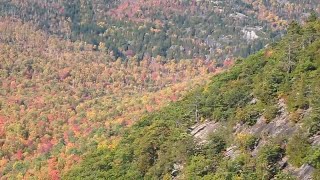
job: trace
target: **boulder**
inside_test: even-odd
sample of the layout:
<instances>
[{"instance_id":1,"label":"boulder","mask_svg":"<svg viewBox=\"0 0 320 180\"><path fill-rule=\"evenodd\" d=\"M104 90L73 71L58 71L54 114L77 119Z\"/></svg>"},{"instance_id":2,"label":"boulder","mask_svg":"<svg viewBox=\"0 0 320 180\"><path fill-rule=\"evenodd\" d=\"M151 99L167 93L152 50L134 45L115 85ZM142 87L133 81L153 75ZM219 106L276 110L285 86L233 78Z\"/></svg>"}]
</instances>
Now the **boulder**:
<instances>
[{"instance_id":1,"label":"boulder","mask_svg":"<svg viewBox=\"0 0 320 180\"><path fill-rule=\"evenodd\" d=\"M216 131L220 126L221 125L217 122L212 121L208 121L200 124L197 124L189 128L190 132L191 130L190 134L201 144L206 143L208 139L210 134Z\"/></svg>"}]
</instances>

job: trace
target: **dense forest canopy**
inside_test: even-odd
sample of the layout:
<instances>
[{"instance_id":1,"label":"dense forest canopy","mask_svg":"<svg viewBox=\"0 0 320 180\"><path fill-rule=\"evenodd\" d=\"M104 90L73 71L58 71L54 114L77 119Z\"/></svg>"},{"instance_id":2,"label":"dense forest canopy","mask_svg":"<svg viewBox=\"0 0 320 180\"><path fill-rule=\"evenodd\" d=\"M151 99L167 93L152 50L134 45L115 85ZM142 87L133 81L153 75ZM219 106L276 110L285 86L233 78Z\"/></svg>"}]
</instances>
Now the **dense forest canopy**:
<instances>
[{"instance_id":1,"label":"dense forest canopy","mask_svg":"<svg viewBox=\"0 0 320 180\"><path fill-rule=\"evenodd\" d=\"M120 57L124 59L135 55L139 61L146 57L152 57L161 56L167 59L181 59L200 58L219 62L232 57L245 57L263 47L267 44L279 38L287 24L292 19L303 20L312 9L320 9L317 0L300 1L257 1L241 0L213 1L201 0L197 1L185 0L171 0L167 1L155 0L146 1L142 0L133 1L123 0L91 0L87 1L77 0L59 1L27 0L22 3L12 0L7 0L0 3L2 15L17 17L27 21L33 21L40 28L68 39L85 41L98 47L100 43L104 44L106 53L112 54L116 58Z\"/></svg>"},{"instance_id":2,"label":"dense forest canopy","mask_svg":"<svg viewBox=\"0 0 320 180\"><path fill-rule=\"evenodd\" d=\"M8 173L14 177L18 173L26 177L35 176L46 177L48 171L47 166L54 168L54 172L69 168L75 162L90 148L100 146L111 146L115 143L122 128L132 124L144 113L153 111L172 101L176 101L195 85L205 83L211 74L217 73L222 70L210 62L204 62L200 59L182 60L178 63L174 61L163 62L163 58L159 57L153 60L145 59L138 63L133 57L124 63L119 59L115 61L110 57L99 51L92 50L92 45L79 41L75 42L65 41L53 36L49 36L44 32L38 30L29 24L23 24L19 21L12 19L6 20L0 19L0 50L1 54L0 75L0 122L1 126L0 133L0 151L1 161L0 172L7 177ZM55 161L54 165L50 165L49 161ZM226 62L225 67L230 66Z\"/></svg>"},{"instance_id":3,"label":"dense forest canopy","mask_svg":"<svg viewBox=\"0 0 320 180\"><path fill-rule=\"evenodd\" d=\"M115 148L98 148L90 153L86 157L80 164L75 166L64 177L68 179L76 179L80 177L90 179L234 179L302 179L306 177L318 179L320 171L320 149L319 138L320 126L319 95L320 85L319 81L320 73L320 19L310 18L309 22L303 27L295 23L291 24L288 34L279 42L245 59L239 60L236 65L227 72L214 76L209 84L198 88L181 100L146 116L125 133L123 138ZM202 121L221 125L219 129L214 130L205 143L198 143L190 132L190 127ZM298 168L301 166L308 169L309 173Z\"/></svg>"},{"instance_id":4,"label":"dense forest canopy","mask_svg":"<svg viewBox=\"0 0 320 180\"><path fill-rule=\"evenodd\" d=\"M0 179L79 179L160 178L169 179L174 177L209 178L225 179L223 172L230 172L230 177L240 176L256 178L263 174L267 177L282 177L280 167L276 166L271 170L266 170L265 165L274 165L281 157L288 157L292 168L309 163L313 168L318 169L319 151L310 138L315 138L319 131L317 92L318 85L315 79L318 75L319 24L316 15L320 10L318 0L232 0L222 1L194 0L6 0L0 0ZM260 162L255 162L248 149L258 151L255 145L262 137L244 132L235 138L229 134L234 123L254 127L259 118L264 117L267 123L286 113L290 114L290 119L298 125L303 124L302 137L295 131L299 144L296 149L292 140L288 139L288 148L281 142L270 144L265 152L259 152ZM218 122L228 129L213 135L206 146L199 147L188 130L195 123L204 123ZM234 144L242 154L235 161L225 160L224 153L237 140L241 144ZM287 33L290 22L294 19L298 22L291 24ZM254 52L259 53L242 60ZM288 33L281 42L277 41Z\"/></svg>"}]
</instances>

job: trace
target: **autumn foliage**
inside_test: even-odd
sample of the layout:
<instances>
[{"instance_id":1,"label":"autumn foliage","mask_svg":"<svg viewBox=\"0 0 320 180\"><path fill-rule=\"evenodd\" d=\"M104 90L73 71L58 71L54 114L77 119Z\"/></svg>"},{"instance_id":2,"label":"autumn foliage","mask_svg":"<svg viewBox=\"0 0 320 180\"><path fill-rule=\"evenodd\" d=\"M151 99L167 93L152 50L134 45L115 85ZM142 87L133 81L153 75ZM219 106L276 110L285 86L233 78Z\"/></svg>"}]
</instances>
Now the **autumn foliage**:
<instances>
[{"instance_id":1,"label":"autumn foliage","mask_svg":"<svg viewBox=\"0 0 320 180\"><path fill-rule=\"evenodd\" d=\"M92 45L79 41L73 43L53 36L48 36L45 32L37 30L31 25L15 19L2 19L0 23L0 49L1 53L0 78L1 87L0 92L0 145L1 165L0 172L7 177L15 177L14 173L23 171L25 178L35 176L53 179L59 179L61 172L70 168L74 163L79 162L84 153L89 149L95 147L114 147L122 128L127 127L140 118L143 113L155 111L170 102L179 100L186 92L197 84L204 84L213 73L219 72L223 69L216 68L214 62L206 62L200 59L163 62L163 57L145 59L138 61L133 57L127 60L115 59L110 55L104 52L96 51ZM41 168L36 164L41 163Z\"/></svg>"}]
</instances>

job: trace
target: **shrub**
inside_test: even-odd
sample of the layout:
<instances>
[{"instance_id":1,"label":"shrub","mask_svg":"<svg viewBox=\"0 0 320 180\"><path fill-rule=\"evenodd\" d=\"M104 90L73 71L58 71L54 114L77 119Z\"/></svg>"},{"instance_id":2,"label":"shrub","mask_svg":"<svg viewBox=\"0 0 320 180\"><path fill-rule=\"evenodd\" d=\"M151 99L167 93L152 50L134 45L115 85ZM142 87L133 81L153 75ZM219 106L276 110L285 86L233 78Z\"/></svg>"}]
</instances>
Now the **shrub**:
<instances>
[{"instance_id":1,"label":"shrub","mask_svg":"<svg viewBox=\"0 0 320 180\"><path fill-rule=\"evenodd\" d=\"M289 162L293 165L297 167L299 167L303 164L305 163L305 158L308 154L310 151L310 144L308 143L308 139L305 135L298 133L291 138L288 143L287 146L286 152L289 158Z\"/></svg>"},{"instance_id":2,"label":"shrub","mask_svg":"<svg viewBox=\"0 0 320 180\"><path fill-rule=\"evenodd\" d=\"M236 121L245 123L251 126L255 124L257 120L257 119L260 115L260 113L258 109L254 106L250 105L243 108L239 108L236 110L235 119Z\"/></svg>"},{"instance_id":3,"label":"shrub","mask_svg":"<svg viewBox=\"0 0 320 180\"><path fill-rule=\"evenodd\" d=\"M210 160L205 157L201 155L197 156L193 156L191 159L190 163L186 168L185 175L190 179L198 179L207 174L210 166L212 163Z\"/></svg>"},{"instance_id":4,"label":"shrub","mask_svg":"<svg viewBox=\"0 0 320 180\"><path fill-rule=\"evenodd\" d=\"M253 150L255 146L258 139L258 138L253 135L249 134L243 134L241 133L237 135L236 140L237 143L239 147L243 150L249 150L249 151Z\"/></svg>"},{"instance_id":5,"label":"shrub","mask_svg":"<svg viewBox=\"0 0 320 180\"><path fill-rule=\"evenodd\" d=\"M263 114L267 121L268 122L269 122L273 119L278 115L279 111L278 107L274 106L276 105L270 105L272 106L268 106L266 109Z\"/></svg>"},{"instance_id":6,"label":"shrub","mask_svg":"<svg viewBox=\"0 0 320 180\"><path fill-rule=\"evenodd\" d=\"M295 111L291 113L290 112L289 118L292 122L296 123L300 121L303 114L303 110L299 109Z\"/></svg>"},{"instance_id":7,"label":"shrub","mask_svg":"<svg viewBox=\"0 0 320 180\"><path fill-rule=\"evenodd\" d=\"M218 133L213 133L215 134L210 135L208 144L207 145L207 149L208 147L209 154L216 155L220 153L224 150L226 149L226 142L225 137L222 136L217 134Z\"/></svg>"},{"instance_id":8,"label":"shrub","mask_svg":"<svg viewBox=\"0 0 320 180\"><path fill-rule=\"evenodd\" d=\"M314 167L319 169L320 167L320 147L315 147L317 148L314 148L310 150L311 152L307 154L310 154L306 157L306 161L313 166L314 166Z\"/></svg>"},{"instance_id":9,"label":"shrub","mask_svg":"<svg viewBox=\"0 0 320 180\"><path fill-rule=\"evenodd\" d=\"M277 162L281 159L283 155L283 150L279 147L281 146L277 145L270 144L265 146L259 151L257 161L257 172L258 176L264 179L270 179L276 174L279 172L279 168L277 164Z\"/></svg>"}]
</instances>

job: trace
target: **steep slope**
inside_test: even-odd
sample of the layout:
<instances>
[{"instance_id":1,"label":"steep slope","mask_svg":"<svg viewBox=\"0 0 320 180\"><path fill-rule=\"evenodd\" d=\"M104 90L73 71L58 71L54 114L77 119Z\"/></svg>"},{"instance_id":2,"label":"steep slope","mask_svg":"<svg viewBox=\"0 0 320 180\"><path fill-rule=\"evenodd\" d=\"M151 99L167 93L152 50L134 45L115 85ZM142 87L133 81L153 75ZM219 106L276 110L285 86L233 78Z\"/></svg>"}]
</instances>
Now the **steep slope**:
<instances>
[{"instance_id":1,"label":"steep slope","mask_svg":"<svg viewBox=\"0 0 320 180\"><path fill-rule=\"evenodd\" d=\"M83 161L64 176L67 179L183 179L286 179L319 177L320 170L320 149L319 145L320 121L319 81L320 73L320 21L313 15L302 28L296 23L292 23L288 30L288 34L279 42L271 45L264 50L245 59L238 60L236 65L227 72L214 76L209 84L192 92L182 100L143 117L140 121L127 131L120 143L114 148L107 148L101 147L90 153ZM207 137L207 128L213 132ZM196 134L198 138L192 137Z\"/></svg>"}]
</instances>

